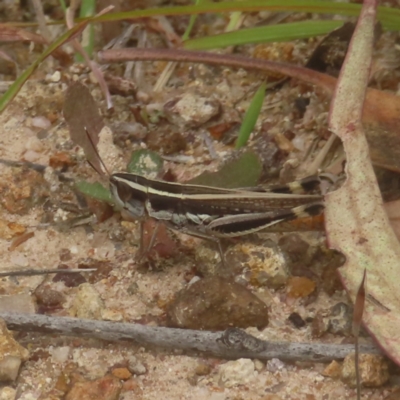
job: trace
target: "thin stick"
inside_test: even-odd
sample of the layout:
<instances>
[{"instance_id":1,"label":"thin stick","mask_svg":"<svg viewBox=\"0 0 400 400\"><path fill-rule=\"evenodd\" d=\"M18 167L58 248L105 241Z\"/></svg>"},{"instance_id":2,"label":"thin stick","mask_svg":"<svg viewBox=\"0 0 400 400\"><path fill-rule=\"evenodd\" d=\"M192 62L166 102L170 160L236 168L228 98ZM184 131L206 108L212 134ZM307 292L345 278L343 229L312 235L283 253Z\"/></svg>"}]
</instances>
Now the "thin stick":
<instances>
[{"instance_id":1,"label":"thin stick","mask_svg":"<svg viewBox=\"0 0 400 400\"><path fill-rule=\"evenodd\" d=\"M329 362L333 360L342 359L348 354L354 351L353 344L290 343L286 342L269 342L258 339L237 328L228 329L222 332L212 332L148 326L130 323L120 323L72 318L30 314L0 313L0 318L5 321L9 329L14 330L31 332L33 331L45 333L69 336L75 336L100 339L110 341L125 341L134 342L144 345L153 345L171 349L179 349L190 351L205 352L211 356L230 359L245 358L256 358L262 360L277 358L288 361L300 361ZM362 345L359 350L366 353L381 354L380 350L375 345Z\"/></svg>"},{"instance_id":2,"label":"thin stick","mask_svg":"<svg viewBox=\"0 0 400 400\"><path fill-rule=\"evenodd\" d=\"M228 54L219 54L208 52L183 50L179 49L162 49L140 48L124 48L126 49L106 50L98 53L98 58L100 63L108 63L143 60L152 61L157 61L162 60L166 61L187 62L202 63L263 71L276 72L295 78L304 80L310 84L315 84L331 93L335 85L336 79L325 74L302 67L284 63L280 63L266 60L254 59L249 57L239 56Z\"/></svg>"},{"instance_id":3,"label":"thin stick","mask_svg":"<svg viewBox=\"0 0 400 400\"><path fill-rule=\"evenodd\" d=\"M30 168L38 172L44 172L47 167L47 166L30 162L26 161L17 161L4 159L0 159L0 163L8 166L17 167L25 167Z\"/></svg>"},{"instance_id":4,"label":"thin stick","mask_svg":"<svg viewBox=\"0 0 400 400\"><path fill-rule=\"evenodd\" d=\"M60 272L65 273L75 273L90 272L97 271L97 268L90 268L86 269L58 269L40 270L28 269L24 270L12 271L4 272L0 272L0 277L19 276L32 276L41 275L52 274L56 274Z\"/></svg>"},{"instance_id":5,"label":"thin stick","mask_svg":"<svg viewBox=\"0 0 400 400\"><path fill-rule=\"evenodd\" d=\"M0 158L0 164L3 164L7 166L14 167L29 168L34 170L40 173L44 173L44 172L49 166L44 165L30 162L26 161L18 161L3 159ZM53 170L54 174L63 179L63 181L68 182L73 182L73 179L66 176L63 172L55 170Z\"/></svg>"}]
</instances>

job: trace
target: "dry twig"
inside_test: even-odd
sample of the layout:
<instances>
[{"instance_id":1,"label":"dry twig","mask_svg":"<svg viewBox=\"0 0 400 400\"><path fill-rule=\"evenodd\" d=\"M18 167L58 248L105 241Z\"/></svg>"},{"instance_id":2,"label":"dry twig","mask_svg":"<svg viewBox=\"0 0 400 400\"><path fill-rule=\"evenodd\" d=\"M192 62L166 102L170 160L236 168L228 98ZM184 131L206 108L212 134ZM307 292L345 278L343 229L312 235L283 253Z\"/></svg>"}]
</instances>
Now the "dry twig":
<instances>
[{"instance_id":1,"label":"dry twig","mask_svg":"<svg viewBox=\"0 0 400 400\"><path fill-rule=\"evenodd\" d=\"M335 359L342 359L348 354L354 351L354 346L350 344L291 343L287 342L274 342L264 341L248 334L244 331L236 328L231 328L221 332L198 331L163 327L154 327L131 323L121 323L39 315L7 313L0 313L0 318L5 321L9 329L13 330L54 334L69 336L75 336L100 339L111 341L127 341L139 343L143 345L153 345L171 349L204 352L211 356L229 359L248 358L256 358L262 360L274 358L290 361L300 361L329 362ZM380 350L373 345L361 345L360 352L380 354Z\"/></svg>"}]
</instances>

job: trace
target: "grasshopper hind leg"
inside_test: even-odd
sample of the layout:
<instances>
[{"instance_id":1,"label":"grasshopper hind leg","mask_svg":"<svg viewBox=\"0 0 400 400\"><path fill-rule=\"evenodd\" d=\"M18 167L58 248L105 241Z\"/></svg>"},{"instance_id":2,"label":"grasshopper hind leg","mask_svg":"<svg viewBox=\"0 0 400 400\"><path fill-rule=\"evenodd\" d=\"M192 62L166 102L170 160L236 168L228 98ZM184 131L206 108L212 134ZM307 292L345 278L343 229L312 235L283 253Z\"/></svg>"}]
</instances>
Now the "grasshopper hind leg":
<instances>
[{"instance_id":1,"label":"grasshopper hind leg","mask_svg":"<svg viewBox=\"0 0 400 400\"><path fill-rule=\"evenodd\" d=\"M161 221L157 221L152 232L152 234L149 242L148 245L145 245L144 237L145 235L145 220L141 220L140 223L140 241L137 259L139 263L143 260L143 259L150 251L153 247L155 243L157 235L160 225Z\"/></svg>"},{"instance_id":2,"label":"grasshopper hind leg","mask_svg":"<svg viewBox=\"0 0 400 400\"><path fill-rule=\"evenodd\" d=\"M137 259L140 263L147 254L148 254L155 244L158 232L161 222L157 221L152 233L151 238L147 246L144 239L145 233L145 220L140 220L140 241ZM211 236L206 234L190 231L178 231L191 236L210 241L216 244L221 259L221 263L225 266L225 260L223 248L221 239L216 237ZM170 230L174 231L173 227L167 225Z\"/></svg>"}]
</instances>

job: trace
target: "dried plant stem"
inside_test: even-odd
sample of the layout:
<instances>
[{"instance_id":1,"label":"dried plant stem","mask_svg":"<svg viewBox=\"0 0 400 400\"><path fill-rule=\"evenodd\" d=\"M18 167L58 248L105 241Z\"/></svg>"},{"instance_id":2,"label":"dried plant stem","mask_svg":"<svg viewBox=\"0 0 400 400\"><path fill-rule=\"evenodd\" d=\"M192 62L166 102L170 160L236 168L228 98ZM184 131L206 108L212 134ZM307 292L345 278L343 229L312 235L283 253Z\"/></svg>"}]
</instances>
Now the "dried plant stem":
<instances>
[{"instance_id":1,"label":"dried plant stem","mask_svg":"<svg viewBox=\"0 0 400 400\"><path fill-rule=\"evenodd\" d=\"M154 92L160 92L162 91L169 80L178 64L177 62L172 62L170 61L165 67L163 71L160 75L153 89Z\"/></svg>"},{"instance_id":2,"label":"dried plant stem","mask_svg":"<svg viewBox=\"0 0 400 400\"><path fill-rule=\"evenodd\" d=\"M354 358L355 366L355 371L357 387L357 400L361 400L361 380L359 364L359 345L358 336L355 336L355 342L354 346L355 350L355 360Z\"/></svg>"},{"instance_id":3,"label":"dried plant stem","mask_svg":"<svg viewBox=\"0 0 400 400\"><path fill-rule=\"evenodd\" d=\"M41 0L32 0L32 4L34 8L40 31L43 37L47 39L49 42L52 41L52 36L50 31L47 26L45 17L42 5Z\"/></svg>"},{"instance_id":4,"label":"dried plant stem","mask_svg":"<svg viewBox=\"0 0 400 400\"><path fill-rule=\"evenodd\" d=\"M315 84L327 90L331 93L336 81L333 77L302 67L288 64L256 59L228 54L218 54L209 52L193 51L173 49L128 48L125 49L107 50L98 53L99 62L106 63L143 60L152 61L157 61L162 60L166 61L187 62L202 63L263 71L274 72L278 72L285 75L304 80L310 84Z\"/></svg>"},{"instance_id":5,"label":"dried plant stem","mask_svg":"<svg viewBox=\"0 0 400 400\"><path fill-rule=\"evenodd\" d=\"M13 271L4 272L0 272L0 277L23 276L27 276L44 275L49 274L66 273L70 274L75 273L90 272L97 271L97 269L95 268L91 268L89 269L57 269L39 270L29 269Z\"/></svg>"},{"instance_id":6,"label":"dried plant stem","mask_svg":"<svg viewBox=\"0 0 400 400\"><path fill-rule=\"evenodd\" d=\"M354 351L354 347L351 343L342 345L336 344L269 342L258 339L237 328L232 328L222 332L214 332L147 326L139 324L110 322L30 314L0 313L0 318L5 321L9 329L13 330L45 333L81 337L94 338L111 341L126 341L135 342L142 345L153 345L171 349L178 349L189 351L204 352L211 356L230 359L245 358L256 358L262 360L277 358L288 361L300 361L329 362L335 359L342 359L348 354ZM373 345L362 345L359 350L367 353L380 354L380 350Z\"/></svg>"},{"instance_id":7,"label":"dried plant stem","mask_svg":"<svg viewBox=\"0 0 400 400\"><path fill-rule=\"evenodd\" d=\"M312 175L317 173L321 165L334 144L337 138L337 136L333 134L332 134L326 142L324 146L319 152L318 154L312 162L307 168L307 171L304 171L306 176L307 175Z\"/></svg>"}]
</instances>

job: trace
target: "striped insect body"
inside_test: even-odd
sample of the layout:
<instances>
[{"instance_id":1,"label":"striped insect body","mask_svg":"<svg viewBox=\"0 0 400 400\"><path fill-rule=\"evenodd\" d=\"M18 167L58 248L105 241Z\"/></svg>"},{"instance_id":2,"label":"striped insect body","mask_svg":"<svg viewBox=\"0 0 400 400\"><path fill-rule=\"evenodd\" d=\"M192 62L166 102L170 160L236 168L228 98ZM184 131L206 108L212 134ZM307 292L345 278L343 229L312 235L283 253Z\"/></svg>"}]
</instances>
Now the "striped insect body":
<instances>
[{"instance_id":1,"label":"striped insect body","mask_svg":"<svg viewBox=\"0 0 400 400\"><path fill-rule=\"evenodd\" d=\"M172 183L149 179L135 174L117 173L110 176L111 191L117 203L133 217L140 218L146 215L160 221L167 223L171 228L195 234L212 236L218 238L239 236L270 228L282 222L320 213L323 207L321 195L310 195L266 192L264 188L230 189L224 189L198 185ZM307 185L311 183L311 178L307 178ZM285 190L281 187L274 190ZM297 187L302 186L298 182Z\"/></svg>"},{"instance_id":2,"label":"striped insect body","mask_svg":"<svg viewBox=\"0 0 400 400\"><path fill-rule=\"evenodd\" d=\"M127 173L114 173L109 176L110 190L116 205L132 217L142 221L147 217L163 222L169 227L187 234L216 241L219 245L222 260L223 256L219 239L236 237L264 230L281 231L284 223L301 217L317 215L323 211L323 199L321 195L307 194L299 194L316 187L320 180L316 177L310 177L298 182L283 186L277 186L267 189L261 186L248 188L230 189L212 187L200 185L173 183L153 179L149 179L137 174ZM155 231L147 250L151 248L155 240ZM143 221L140 225L143 231Z\"/></svg>"}]
</instances>

